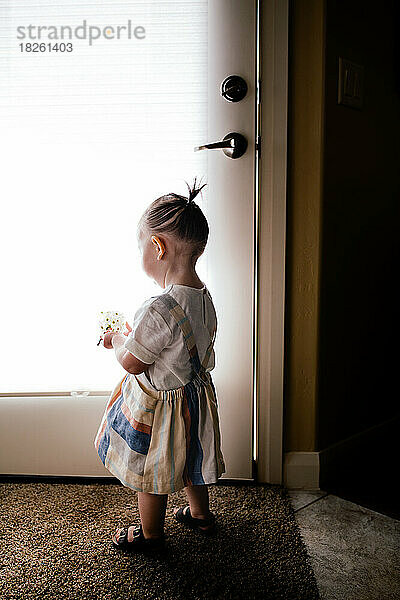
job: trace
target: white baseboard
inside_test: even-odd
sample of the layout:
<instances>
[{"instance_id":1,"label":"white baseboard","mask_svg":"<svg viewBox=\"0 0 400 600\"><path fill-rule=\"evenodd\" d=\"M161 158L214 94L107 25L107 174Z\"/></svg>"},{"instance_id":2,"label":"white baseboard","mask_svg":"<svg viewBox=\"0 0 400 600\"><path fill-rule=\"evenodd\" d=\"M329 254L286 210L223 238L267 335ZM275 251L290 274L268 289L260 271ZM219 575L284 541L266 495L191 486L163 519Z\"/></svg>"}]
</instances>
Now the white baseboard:
<instances>
[{"instance_id":1,"label":"white baseboard","mask_svg":"<svg viewBox=\"0 0 400 600\"><path fill-rule=\"evenodd\" d=\"M284 486L290 489L319 490L319 473L320 467L319 456L319 452L287 452L284 457Z\"/></svg>"},{"instance_id":2,"label":"white baseboard","mask_svg":"<svg viewBox=\"0 0 400 600\"><path fill-rule=\"evenodd\" d=\"M344 463L350 469L352 456L357 455L361 448L369 447L373 447L375 436L379 434L388 427L399 421L399 416L395 416L388 420L357 433L330 446L319 452L289 452L284 454L284 485L289 489L310 490L319 490L321 485L332 480L335 476L335 470L343 468Z\"/></svg>"}]
</instances>

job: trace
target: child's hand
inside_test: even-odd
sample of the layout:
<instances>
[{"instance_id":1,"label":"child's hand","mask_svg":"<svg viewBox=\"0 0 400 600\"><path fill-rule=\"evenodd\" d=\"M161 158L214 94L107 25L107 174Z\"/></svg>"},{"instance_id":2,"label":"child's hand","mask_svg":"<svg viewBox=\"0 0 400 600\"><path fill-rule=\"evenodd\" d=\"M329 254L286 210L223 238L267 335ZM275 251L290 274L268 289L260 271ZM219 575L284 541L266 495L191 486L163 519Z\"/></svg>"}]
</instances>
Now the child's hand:
<instances>
[{"instance_id":1,"label":"child's hand","mask_svg":"<svg viewBox=\"0 0 400 600\"><path fill-rule=\"evenodd\" d=\"M132 330L132 329L127 321L126 323L125 321L125 325L128 331L122 333L126 336L130 335L129 334Z\"/></svg>"},{"instance_id":2,"label":"child's hand","mask_svg":"<svg viewBox=\"0 0 400 600\"><path fill-rule=\"evenodd\" d=\"M105 333L103 339L103 346L107 349L111 349L113 348L112 343L112 337L118 333L113 331L109 331Z\"/></svg>"},{"instance_id":3,"label":"child's hand","mask_svg":"<svg viewBox=\"0 0 400 600\"><path fill-rule=\"evenodd\" d=\"M113 348L112 344L112 340L113 336L120 332L109 331L104 334L103 342L103 346L108 349L112 349ZM125 324L128 331L122 333L127 337L132 330L132 329L127 321Z\"/></svg>"}]
</instances>

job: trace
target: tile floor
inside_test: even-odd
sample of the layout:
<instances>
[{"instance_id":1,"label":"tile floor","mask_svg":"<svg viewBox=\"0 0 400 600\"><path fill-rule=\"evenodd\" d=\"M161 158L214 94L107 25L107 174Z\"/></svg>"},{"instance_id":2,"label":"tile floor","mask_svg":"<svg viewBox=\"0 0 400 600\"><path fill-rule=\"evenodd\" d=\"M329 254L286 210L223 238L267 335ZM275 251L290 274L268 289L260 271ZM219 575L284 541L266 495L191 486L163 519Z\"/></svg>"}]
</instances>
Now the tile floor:
<instances>
[{"instance_id":1,"label":"tile floor","mask_svg":"<svg viewBox=\"0 0 400 600\"><path fill-rule=\"evenodd\" d=\"M318 584L321 600L400 600L400 521L324 491L306 491L288 490L303 539L307 546Z\"/></svg>"}]
</instances>

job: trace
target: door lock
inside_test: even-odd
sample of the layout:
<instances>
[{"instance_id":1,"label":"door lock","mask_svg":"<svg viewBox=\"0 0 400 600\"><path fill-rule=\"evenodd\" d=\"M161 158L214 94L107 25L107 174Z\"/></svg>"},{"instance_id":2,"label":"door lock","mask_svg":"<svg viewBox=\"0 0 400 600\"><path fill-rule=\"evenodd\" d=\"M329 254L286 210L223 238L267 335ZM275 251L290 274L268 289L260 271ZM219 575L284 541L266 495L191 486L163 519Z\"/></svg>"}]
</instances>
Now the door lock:
<instances>
[{"instance_id":1,"label":"door lock","mask_svg":"<svg viewBox=\"0 0 400 600\"><path fill-rule=\"evenodd\" d=\"M230 75L222 82L221 87L221 94L227 101L232 102L238 102L242 100L247 94L248 88L246 81L241 77L237 75Z\"/></svg>"}]
</instances>

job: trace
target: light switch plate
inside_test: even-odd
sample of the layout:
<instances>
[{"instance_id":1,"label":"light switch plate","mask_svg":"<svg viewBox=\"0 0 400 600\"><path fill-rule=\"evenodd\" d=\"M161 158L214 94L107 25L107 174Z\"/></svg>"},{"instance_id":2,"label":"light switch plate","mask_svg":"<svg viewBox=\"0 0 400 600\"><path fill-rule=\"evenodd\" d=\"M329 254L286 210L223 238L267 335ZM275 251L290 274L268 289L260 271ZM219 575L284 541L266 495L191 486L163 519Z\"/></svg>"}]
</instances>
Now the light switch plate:
<instances>
[{"instance_id":1,"label":"light switch plate","mask_svg":"<svg viewBox=\"0 0 400 600\"><path fill-rule=\"evenodd\" d=\"M364 67L343 58L339 56L338 99L338 103L361 110L363 106L364 72Z\"/></svg>"}]
</instances>

